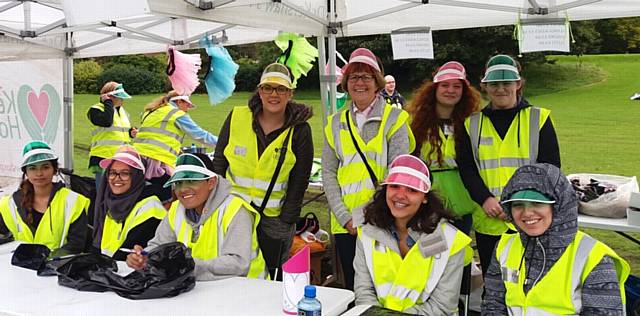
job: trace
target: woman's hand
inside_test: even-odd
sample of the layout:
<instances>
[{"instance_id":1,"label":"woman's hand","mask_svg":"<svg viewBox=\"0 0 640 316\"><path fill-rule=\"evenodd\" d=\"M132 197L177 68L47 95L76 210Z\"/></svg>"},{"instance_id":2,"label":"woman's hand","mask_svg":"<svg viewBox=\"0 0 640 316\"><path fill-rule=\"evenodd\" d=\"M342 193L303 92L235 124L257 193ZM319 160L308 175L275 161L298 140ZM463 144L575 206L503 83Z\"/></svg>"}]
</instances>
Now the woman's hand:
<instances>
[{"instance_id":1,"label":"woman's hand","mask_svg":"<svg viewBox=\"0 0 640 316\"><path fill-rule=\"evenodd\" d=\"M345 224L345 228L348 230L349 234L354 235L354 236L357 235L357 230L354 226L353 228L353 220L351 219Z\"/></svg>"},{"instance_id":2,"label":"woman's hand","mask_svg":"<svg viewBox=\"0 0 640 316\"><path fill-rule=\"evenodd\" d=\"M142 255L142 252L143 248L139 245L135 245L134 247L135 253L130 253L132 254L127 255L126 262L129 267L136 270L140 270L144 268L146 265L148 259L147 256Z\"/></svg>"},{"instance_id":3,"label":"woman's hand","mask_svg":"<svg viewBox=\"0 0 640 316\"><path fill-rule=\"evenodd\" d=\"M494 218L498 218L504 220L506 219L506 213L504 213L503 208L495 197L488 197L484 202L482 206L483 209L487 216Z\"/></svg>"}]
</instances>

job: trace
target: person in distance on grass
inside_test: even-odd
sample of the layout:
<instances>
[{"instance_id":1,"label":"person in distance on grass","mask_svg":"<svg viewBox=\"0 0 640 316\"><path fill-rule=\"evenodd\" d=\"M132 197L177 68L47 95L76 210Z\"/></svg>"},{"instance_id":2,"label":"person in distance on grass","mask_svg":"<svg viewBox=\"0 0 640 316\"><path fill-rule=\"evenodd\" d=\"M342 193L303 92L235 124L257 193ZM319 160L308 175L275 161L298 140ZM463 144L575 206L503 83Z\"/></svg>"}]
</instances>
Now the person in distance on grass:
<instances>
[{"instance_id":1,"label":"person in distance on grass","mask_svg":"<svg viewBox=\"0 0 640 316\"><path fill-rule=\"evenodd\" d=\"M148 251L160 245L177 241L182 243L188 248L195 262L195 276L198 281L216 280L236 276L245 276L251 278L266 278L267 274L265 263L257 241L256 228L261 216L245 201L231 192L232 186L227 180L214 173L211 161L206 154L196 153L186 153L178 157L174 174L165 185L172 188L178 200L172 203L168 213L158 227L154 238L150 240L146 249L139 245L134 246L135 253L127 255L126 264L133 269L143 269L148 259L142 250Z\"/></svg>"},{"instance_id":2,"label":"person in distance on grass","mask_svg":"<svg viewBox=\"0 0 640 316\"><path fill-rule=\"evenodd\" d=\"M314 153L311 128L308 122L313 113L309 106L293 101L293 87L289 69L284 64L273 63L265 67L256 91L249 100L248 105L235 107L228 116L221 129L219 142L214 153L213 170L227 179L233 186L233 191L250 203L261 215L258 230L258 240L268 266L273 273L287 259L295 230L295 224L300 215L302 201L309 181ZM273 184L272 191L268 193L269 186ZM279 163L281 166L277 173Z\"/></svg>"},{"instance_id":3,"label":"person in distance on grass","mask_svg":"<svg viewBox=\"0 0 640 316\"><path fill-rule=\"evenodd\" d=\"M396 82L394 77L390 75L386 75L384 78L386 83L384 89L381 90L380 95L384 98L387 105L393 106L403 110L406 102L403 96L397 91L396 86Z\"/></svg>"},{"instance_id":4,"label":"person in distance on grass","mask_svg":"<svg viewBox=\"0 0 640 316\"><path fill-rule=\"evenodd\" d=\"M355 287L356 304L380 305L386 308L411 314L428 315L454 315L457 311L465 254L472 254L468 246L471 240L468 236L447 223L446 219L453 217L445 209L441 200L432 192L428 168L421 159L410 155L400 155L390 164L388 175L375 194L372 201L364 210L365 223L358 235L354 264L355 272Z\"/></svg>"},{"instance_id":5,"label":"person in distance on grass","mask_svg":"<svg viewBox=\"0 0 640 316\"><path fill-rule=\"evenodd\" d=\"M481 315L624 315L625 307L624 283L630 271L628 263L603 243L578 230L578 201L572 186L560 169L550 164L539 163L520 167L513 175L503 190L502 203L507 219L515 225L517 232L502 234L485 277L485 292Z\"/></svg>"},{"instance_id":6,"label":"person in distance on grass","mask_svg":"<svg viewBox=\"0 0 640 316\"><path fill-rule=\"evenodd\" d=\"M489 95L489 104L480 112L475 113L465 120L465 128L457 131L465 134L457 150L457 162L463 182L473 200L481 206L482 210L473 211L473 223L482 270L484 275L491 259L491 255L501 234L507 231L506 215L503 211L499 201L504 186L518 167L538 162L550 163L560 168L560 155L557 137L554 129L549 110L532 106L524 99L523 92L525 81L522 77L520 64L509 55L495 55L488 60L481 86Z\"/></svg>"},{"instance_id":7,"label":"person in distance on grass","mask_svg":"<svg viewBox=\"0 0 640 316\"><path fill-rule=\"evenodd\" d=\"M134 147L142 157L146 167L145 178L151 182L154 192L164 204L172 200L171 192L168 188L162 189L163 185L173 173L177 157L180 153L183 139L187 135L199 142L212 147L216 145L218 138L200 127L187 113L196 107L187 95L180 95L175 91L171 91L165 95L155 99L145 106L141 121L141 126L137 135L133 142Z\"/></svg>"},{"instance_id":8,"label":"person in distance on grass","mask_svg":"<svg viewBox=\"0 0 640 316\"><path fill-rule=\"evenodd\" d=\"M357 232L357 228L363 224L363 209L369 203L375 192L378 181L384 178L389 163L398 155L411 153L415 146L415 141L408 124L408 113L400 109L386 105L384 99L379 93L384 87L385 81L376 57L371 51L365 48L358 48L352 52L349 61L343 68L342 88L349 93L352 104L328 118L325 128L325 143L322 156L322 174L324 190L332 213L331 228L335 238L337 250L345 277L345 281L347 289L353 289L353 262Z\"/></svg>"}]
</instances>

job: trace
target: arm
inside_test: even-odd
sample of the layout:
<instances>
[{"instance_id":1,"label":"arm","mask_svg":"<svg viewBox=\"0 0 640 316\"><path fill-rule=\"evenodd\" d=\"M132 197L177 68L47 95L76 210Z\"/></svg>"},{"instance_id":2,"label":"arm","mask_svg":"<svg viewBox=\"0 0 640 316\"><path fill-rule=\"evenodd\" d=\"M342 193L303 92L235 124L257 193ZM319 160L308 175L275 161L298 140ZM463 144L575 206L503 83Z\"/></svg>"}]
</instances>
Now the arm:
<instances>
[{"instance_id":1,"label":"arm","mask_svg":"<svg viewBox=\"0 0 640 316\"><path fill-rule=\"evenodd\" d=\"M482 305L482 315L508 315L505 300L506 290L502 278L500 263L496 260L495 250L494 250L491 262L484 278L485 285L484 290L484 295Z\"/></svg>"},{"instance_id":2,"label":"arm","mask_svg":"<svg viewBox=\"0 0 640 316\"><path fill-rule=\"evenodd\" d=\"M402 312L422 315L450 315L454 314L458 307L458 302L463 271L464 250L462 250L450 257L442 276L427 301L420 305L415 305Z\"/></svg>"},{"instance_id":3,"label":"arm","mask_svg":"<svg viewBox=\"0 0 640 316\"><path fill-rule=\"evenodd\" d=\"M94 125L102 127L108 127L112 126L113 122L114 108L113 103L110 99L106 99L108 100L103 101L104 107L104 111L98 110L100 109L90 108L88 115L90 122Z\"/></svg>"},{"instance_id":4,"label":"arm","mask_svg":"<svg viewBox=\"0 0 640 316\"><path fill-rule=\"evenodd\" d=\"M221 128L219 135L218 142L215 149L213 163L213 171L220 176L225 177L229 164L227 159L224 154L224 151L228 145L230 133L230 123L231 119L232 111L231 111L224 122Z\"/></svg>"},{"instance_id":5,"label":"arm","mask_svg":"<svg viewBox=\"0 0 640 316\"><path fill-rule=\"evenodd\" d=\"M67 237L67 242L61 248L70 253L81 253L84 251L87 238L87 214L83 210L76 220L70 224Z\"/></svg>"},{"instance_id":6,"label":"arm","mask_svg":"<svg viewBox=\"0 0 640 316\"><path fill-rule=\"evenodd\" d=\"M413 150L413 148L410 148L409 141L409 130L407 124L403 124L402 126L398 128L395 132L388 140L388 144L387 161L389 165L393 160L393 159L399 155L406 154L410 154L410 149ZM380 181L383 179L377 179Z\"/></svg>"},{"instance_id":7,"label":"arm","mask_svg":"<svg viewBox=\"0 0 640 316\"><path fill-rule=\"evenodd\" d=\"M201 128L196 122L192 120L188 114L186 114L176 119L176 124L178 128L187 134L192 138L204 144L212 147L216 145L218 140L218 137Z\"/></svg>"},{"instance_id":8,"label":"arm","mask_svg":"<svg viewBox=\"0 0 640 316\"><path fill-rule=\"evenodd\" d=\"M545 163L549 163L554 165L560 168L561 164L560 158L560 154L558 141L551 117L549 117L543 126L540 131L539 140L539 146L538 155L535 162Z\"/></svg>"},{"instance_id":9,"label":"arm","mask_svg":"<svg viewBox=\"0 0 640 316\"><path fill-rule=\"evenodd\" d=\"M133 249L135 245L139 245L143 247L146 247L150 239L154 237L157 228L161 220L154 217L151 217L142 223L136 226L129 231L125 240L120 247L122 248ZM129 253L126 253L118 250L114 253L113 258L115 260L124 261Z\"/></svg>"},{"instance_id":10,"label":"arm","mask_svg":"<svg viewBox=\"0 0 640 316\"><path fill-rule=\"evenodd\" d=\"M309 123L305 123L296 126L292 138L292 149L296 157L296 161L290 173L286 193L281 211L280 218L283 222L291 224L296 222L300 215L301 207L305 192L308 186L309 178L313 162L314 152L311 129Z\"/></svg>"},{"instance_id":11,"label":"arm","mask_svg":"<svg viewBox=\"0 0 640 316\"><path fill-rule=\"evenodd\" d=\"M253 234L253 224L254 218L252 214L243 207L239 210L230 223L223 242L223 247L219 251L219 257L206 261L195 259L195 276L197 281L217 280L237 276L246 277L248 273L251 259L251 249Z\"/></svg>"},{"instance_id":12,"label":"arm","mask_svg":"<svg viewBox=\"0 0 640 316\"><path fill-rule=\"evenodd\" d=\"M371 275L367 265L362 243L359 237L356 241L356 251L353 263L355 272L354 281L354 291L355 293L356 305L380 305Z\"/></svg>"},{"instance_id":13,"label":"arm","mask_svg":"<svg viewBox=\"0 0 640 316\"><path fill-rule=\"evenodd\" d=\"M145 249L145 250L149 251L158 246L166 243L178 241L174 231L171 227L169 221L169 216L166 216L160 223L157 228L154 235L153 239L149 240Z\"/></svg>"},{"instance_id":14,"label":"arm","mask_svg":"<svg viewBox=\"0 0 640 316\"><path fill-rule=\"evenodd\" d=\"M480 176L473 154L470 138L465 128L460 130L455 132L463 133L463 142L456 147L456 162L458 166L462 180L467 190L474 201L482 206L487 199L493 197L489 190Z\"/></svg>"},{"instance_id":15,"label":"arm","mask_svg":"<svg viewBox=\"0 0 640 316\"><path fill-rule=\"evenodd\" d=\"M625 306L622 303L620 295L620 285L618 281L616 270L613 261L610 257L605 256L591 272L585 280L582 290L582 310L579 315L624 315Z\"/></svg>"},{"instance_id":16,"label":"arm","mask_svg":"<svg viewBox=\"0 0 640 316\"><path fill-rule=\"evenodd\" d=\"M345 205L342 199L341 190L337 180L337 170L339 165L339 161L334 150L328 143L325 136L325 143L322 154L322 172L323 186L328 203L331 210L340 224L343 227L352 219L351 214Z\"/></svg>"}]
</instances>

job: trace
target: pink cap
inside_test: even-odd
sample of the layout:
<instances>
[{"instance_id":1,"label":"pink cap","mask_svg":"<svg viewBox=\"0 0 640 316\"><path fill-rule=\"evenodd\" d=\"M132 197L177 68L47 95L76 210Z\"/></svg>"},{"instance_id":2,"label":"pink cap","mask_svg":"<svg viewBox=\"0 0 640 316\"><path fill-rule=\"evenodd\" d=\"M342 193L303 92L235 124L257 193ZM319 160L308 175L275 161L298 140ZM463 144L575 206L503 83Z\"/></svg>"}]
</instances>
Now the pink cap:
<instances>
[{"instance_id":1,"label":"pink cap","mask_svg":"<svg viewBox=\"0 0 640 316\"><path fill-rule=\"evenodd\" d=\"M466 78L466 71L463 65L456 61L449 61L441 66L436 74L433 79L434 84L443 81L456 79L463 80L468 84L469 84Z\"/></svg>"},{"instance_id":2,"label":"pink cap","mask_svg":"<svg viewBox=\"0 0 640 316\"><path fill-rule=\"evenodd\" d=\"M362 63L370 66L376 70L376 71L381 72L381 70L377 62L376 56L368 49L364 48L358 48L353 51L349 59L349 61L342 69L342 74L347 73L349 66L355 63Z\"/></svg>"},{"instance_id":3,"label":"pink cap","mask_svg":"<svg viewBox=\"0 0 640 316\"><path fill-rule=\"evenodd\" d=\"M343 72L341 68L336 65L335 67L336 81L336 85L338 85L341 83L343 76ZM330 67L328 63L325 67L325 74L328 75L330 71Z\"/></svg>"},{"instance_id":4,"label":"pink cap","mask_svg":"<svg viewBox=\"0 0 640 316\"><path fill-rule=\"evenodd\" d=\"M431 182L429 178L429 170L425 163L417 157L405 154L397 156L392 162L387 176L382 184L385 185L392 184L405 186L427 194L431 187Z\"/></svg>"},{"instance_id":5,"label":"pink cap","mask_svg":"<svg viewBox=\"0 0 640 316\"><path fill-rule=\"evenodd\" d=\"M109 159L105 159L101 160L99 164L101 168L107 169L111 165L113 161L119 161L128 165L133 168L141 170L144 174L145 168L143 163L138 152L132 147L127 145L125 145L120 147L113 157Z\"/></svg>"}]
</instances>

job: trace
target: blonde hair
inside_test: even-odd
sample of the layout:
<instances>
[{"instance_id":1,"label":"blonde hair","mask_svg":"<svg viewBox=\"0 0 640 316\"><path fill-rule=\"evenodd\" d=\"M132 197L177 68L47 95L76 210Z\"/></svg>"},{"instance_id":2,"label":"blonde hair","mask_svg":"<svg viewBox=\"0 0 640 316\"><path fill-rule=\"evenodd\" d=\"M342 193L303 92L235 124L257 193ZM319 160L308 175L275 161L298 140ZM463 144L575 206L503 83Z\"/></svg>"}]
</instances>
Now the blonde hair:
<instances>
[{"instance_id":1,"label":"blonde hair","mask_svg":"<svg viewBox=\"0 0 640 316\"><path fill-rule=\"evenodd\" d=\"M149 111L154 110L163 106L167 104L168 103L170 98L174 97L179 95L179 93L174 90L172 90L165 95L156 98L146 105L145 105L144 109L145 111Z\"/></svg>"},{"instance_id":2,"label":"blonde hair","mask_svg":"<svg viewBox=\"0 0 640 316\"><path fill-rule=\"evenodd\" d=\"M111 92L115 90L119 83L112 81L105 83L101 89L100 94L107 94L105 93Z\"/></svg>"}]
</instances>

